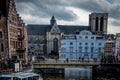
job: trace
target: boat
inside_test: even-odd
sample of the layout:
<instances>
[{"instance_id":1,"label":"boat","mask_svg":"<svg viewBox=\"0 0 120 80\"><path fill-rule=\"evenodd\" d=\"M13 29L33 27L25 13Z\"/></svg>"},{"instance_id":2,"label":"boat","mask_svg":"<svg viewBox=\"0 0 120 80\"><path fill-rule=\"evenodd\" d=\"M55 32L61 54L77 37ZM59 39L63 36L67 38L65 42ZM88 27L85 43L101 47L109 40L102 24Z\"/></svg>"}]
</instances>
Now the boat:
<instances>
[{"instance_id":1,"label":"boat","mask_svg":"<svg viewBox=\"0 0 120 80\"><path fill-rule=\"evenodd\" d=\"M33 73L29 72L25 73L24 72L20 73L16 73L6 74L0 75L0 80L43 80L43 79L40 75L40 74Z\"/></svg>"}]
</instances>

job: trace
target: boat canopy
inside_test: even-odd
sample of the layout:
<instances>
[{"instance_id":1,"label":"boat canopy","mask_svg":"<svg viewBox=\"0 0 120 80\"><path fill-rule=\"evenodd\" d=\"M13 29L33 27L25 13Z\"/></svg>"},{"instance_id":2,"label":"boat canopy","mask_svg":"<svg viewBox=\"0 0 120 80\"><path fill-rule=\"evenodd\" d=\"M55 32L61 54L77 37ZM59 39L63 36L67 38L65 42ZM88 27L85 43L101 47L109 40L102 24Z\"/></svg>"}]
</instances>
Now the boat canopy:
<instances>
[{"instance_id":1,"label":"boat canopy","mask_svg":"<svg viewBox=\"0 0 120 80\"><path fill-rule=\"evenodd\" d=\"M34 76L39 76L39 74L31 73L24 73L17 75L16 78L22 79L30 77L34 77L32 76L36 77Z\"/></svg>"}]
</instances>

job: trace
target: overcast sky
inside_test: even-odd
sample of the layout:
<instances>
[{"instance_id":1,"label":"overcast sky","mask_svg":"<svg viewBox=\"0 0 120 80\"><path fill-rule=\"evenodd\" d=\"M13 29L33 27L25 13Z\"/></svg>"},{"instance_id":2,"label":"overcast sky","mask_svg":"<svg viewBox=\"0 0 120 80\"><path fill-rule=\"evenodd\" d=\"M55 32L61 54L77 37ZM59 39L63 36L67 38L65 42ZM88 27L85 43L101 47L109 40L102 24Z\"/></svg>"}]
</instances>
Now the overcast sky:
<instances>
[{"instance_id":1,"label":"overcast sky","mask_svg":"<svg viewBox=\"0 0 120 80\"><path fill-rule=\"evenodd\" d=\"M14 0L16 1L16 5L18 13L19 13L26 24L50 24L50 20L52 15L54 15L57 21L57 24L62 25L83 25L87 26L88 24L89 18L89 14L95 12L102 12L107 13L109 14L108 25L108 33L120 33L120 0Z\"/></svg>"}]
</instances>

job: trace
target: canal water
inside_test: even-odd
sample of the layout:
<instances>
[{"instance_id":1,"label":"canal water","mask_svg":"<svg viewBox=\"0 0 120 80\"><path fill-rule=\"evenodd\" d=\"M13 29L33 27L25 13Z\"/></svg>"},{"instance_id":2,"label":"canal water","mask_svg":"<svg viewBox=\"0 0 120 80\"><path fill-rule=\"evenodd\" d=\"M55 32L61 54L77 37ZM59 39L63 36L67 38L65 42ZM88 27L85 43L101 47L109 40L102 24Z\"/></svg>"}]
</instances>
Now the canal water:
<instances>
[{"instance_id":1,"label":"canal water","mask_svg":"<svg viewBox=\"0 0 120 80\"><path fill-rule=\"evenodd\" d=\"M83 67L79 68L66 68L63 74L42 74L43 79L46 80L92 80L92 67Z\"/></svg>"},{"instance_id":2,"label":"canal water","mask_svg":"<svg viewBox=\"0 0 120 80\"><path fill-rule=\"evenodd\" d=\"M65 69L63 74L54 74L56 73L52 74L54 73L50 74L51 73L47 74L42 74L43 80L118 80L118 79L107 77L106 78L104 77L105 78L101 77L93 78L92 71L92 67L88 66L87 67L73 68L67 68Z\"/></svg>"}]
</instances>

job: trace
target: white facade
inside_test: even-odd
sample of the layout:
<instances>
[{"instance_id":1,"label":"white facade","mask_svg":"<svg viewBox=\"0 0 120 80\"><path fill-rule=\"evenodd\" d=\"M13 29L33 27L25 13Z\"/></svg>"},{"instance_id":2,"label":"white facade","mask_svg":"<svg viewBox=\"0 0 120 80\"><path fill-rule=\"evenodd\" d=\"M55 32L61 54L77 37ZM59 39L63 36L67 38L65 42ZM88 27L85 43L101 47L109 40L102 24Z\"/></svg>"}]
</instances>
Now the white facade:
<instances>
[{"instance_id":1,"label":"white facade","mask_svg":"<svg viewBox=\"0 0 120 80\"><path fill-rule=\"evenodd\" d=\"M95 35L90 32L91 31L84 30L82 31L78 34L74 34L64 35L61 41L61 46L59 50L59 59L62 60L66 60L68 58L70 60L74 60L78 59L76 60L83 58L81 59L87 60L91 60L95 59L99 60L101 56L100 57L100 53L104 53L104 45L105 41L104 36Z\"/></svg>"},{"instance_id":2,"label":"white facade","mask_svg":"<svg viewBox=\"0 0 120 80\"><path fill-rule=\"evenodd\" d=\"M115 54L113 55L117 56L120 52L120 33L116 34L115 47Z\"/></svg>"},{"instance_id":3,"label":"white facade","mask_svg":"<svg viewBox=\"0 0 120 80\"><path fill-rule=\"evenodd\" d=\"M47 53L50 54L52 52L50 51L55 51L57 54L59 50L58 50L60 46L61 35L64 34L60 31L59 27L58 27L56 22L55 22L52 27L49 33L48 31L46 37L47 35L46 39L47 37Z\"/></svg>"}]
</instances>

